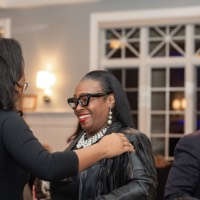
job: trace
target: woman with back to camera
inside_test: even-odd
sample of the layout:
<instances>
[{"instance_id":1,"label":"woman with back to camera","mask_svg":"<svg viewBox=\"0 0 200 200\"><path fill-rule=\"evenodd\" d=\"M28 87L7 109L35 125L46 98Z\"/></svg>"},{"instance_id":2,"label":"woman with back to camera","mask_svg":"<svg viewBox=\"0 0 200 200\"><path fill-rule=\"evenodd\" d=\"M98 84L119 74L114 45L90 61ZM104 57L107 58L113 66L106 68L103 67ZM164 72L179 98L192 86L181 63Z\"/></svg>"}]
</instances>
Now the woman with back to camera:
<instances>
[{"instance_id":1,"label":"woman with back to camera","mask_svg":"<svg viewBox=\"0 0 200 200\"><path fill-rule=\"evenodd\" d=\"M79 132L70 144L67 150L83 149L98 143L99 139L113 132L122 132L134 146L135 151L131 153L125 153L119 156L101 160L91 167L82 172L79 176L74 176L61 181L50 183L50 190L53 200L92 200L96 199L131 200L155 200L156 196L157 180L156 171L150 142L146 135L137 130L133 129L134 127L128 101L126 95L117 79L110 73L105 71L104 71L98 70L87 73L78 84L75 91L74 97L68 99L68 102L78 119L83 131Z\"/></svg>"},{"instance_id":2,"label":"woman with back to camera","mask_svg":"<svg viewBox=\"0 0 200 200\"><path fill-rule=\"evenodd\" d=\"M23 119L17 111L16 105L21 95L28 85L25 81L22 52L20 44L16 40L12 39L0 38L0 199L5 200L23 200L23 188L29 178L30 173L37 177L46 180L57 180L78 174L78 173L97 161L103 158L115 156L127 151L133 151L133 147L122 134L119 137L116 133L111 136L101 140L99 145L92 146L82 150L78 150L63 152L49 153L35 137ZM118 144L112 144L111 140L113 140Z\"/></svg>"}]
</instances>

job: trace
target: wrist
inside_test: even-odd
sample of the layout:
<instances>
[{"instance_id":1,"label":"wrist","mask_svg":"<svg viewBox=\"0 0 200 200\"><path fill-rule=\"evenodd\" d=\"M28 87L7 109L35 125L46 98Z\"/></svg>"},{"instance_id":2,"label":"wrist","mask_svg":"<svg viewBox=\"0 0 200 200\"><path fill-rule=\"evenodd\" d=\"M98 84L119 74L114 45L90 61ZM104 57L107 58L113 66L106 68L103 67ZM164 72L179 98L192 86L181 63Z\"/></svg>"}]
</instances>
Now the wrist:
<instances>
[{"instance_id":1,"label":"wrist","mask_svg":"<svg viewBox=\"0 0 200 200\"><path fill-rule=\"evenodd\" d=\"M107 152L105 146L103 145L99 142L95 144L96 152L97 150L99 157L100 155L100 159L102 159L106 158L107 154Z\"/></svg>"}]
</instances>

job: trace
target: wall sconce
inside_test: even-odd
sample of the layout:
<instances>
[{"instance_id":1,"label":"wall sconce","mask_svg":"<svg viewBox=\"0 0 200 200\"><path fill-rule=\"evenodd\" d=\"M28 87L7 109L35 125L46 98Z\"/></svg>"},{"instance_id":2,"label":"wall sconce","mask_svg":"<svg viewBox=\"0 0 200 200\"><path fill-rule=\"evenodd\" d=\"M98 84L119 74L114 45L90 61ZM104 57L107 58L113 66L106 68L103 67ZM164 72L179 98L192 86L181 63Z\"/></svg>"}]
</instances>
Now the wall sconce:
<instances>
[{"instance_id":1,"label":"wall sconce","mask_svg":"<svg viewBox=\"0 0 200 200\"><path fill-rule=\"evenodd\" d=\"M50 97L52 93L51 88L55 83L56 80L54 74L53 74L48 71L44 71L46 70L42 71L38 71L37 75L36 82L37 87L42 89L44 90L44 94L43 98L45 102L49 102L51 101Z\"/></svg>"}]
</instances>

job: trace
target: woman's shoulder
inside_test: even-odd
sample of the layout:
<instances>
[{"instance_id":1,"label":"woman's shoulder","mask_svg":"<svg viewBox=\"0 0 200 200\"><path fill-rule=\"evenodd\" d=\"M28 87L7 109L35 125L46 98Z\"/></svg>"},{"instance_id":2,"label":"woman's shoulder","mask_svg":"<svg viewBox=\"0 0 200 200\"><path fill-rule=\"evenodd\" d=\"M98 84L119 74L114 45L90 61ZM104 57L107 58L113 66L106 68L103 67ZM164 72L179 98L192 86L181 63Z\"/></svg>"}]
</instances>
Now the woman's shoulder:
<instances>
[{"instance_id":1,"label":"woman's shoulder","mask_svg":"<svg viewBox=\"0 0 200 200\"><path fill-rule=\"evenodd\" d=\"M181 145L190 145L190 144L199 146L200 140L200 130L197 130L193 132L185 135L179 140L178 144Z\"/></svg>"},{"instance_id":2,"label":"woman's shoulder","mask_svg":"<svg viewBox=\"0 0 200 200\"><path fill-rule=\"evenodd\" d=\"M135 138L134 137L144 138L148 138L146 134L137 129L136 129L129 127L124 127L118 132L121 132L125 134L128 138L131 137Z\"/></svg>"},{"instance_id":3,"label":"woman's shoulder","mask_svg":"<svg viewBox=\"0 0 200 200\"><path fill-rule=\"evenodd\" d=\"M24 126L22 127L26 126L27 128L27 125L23 118L20 115L17 111L2 111L1 109L0 114L0 127L5 130L8 128L10 129L12 126L13 128L15 127Z\"/></svg>"},{"instance_id":4,"label":"woman's shoulder","mask_svg":"<svg viewBox=\"0 0 200 200\"><path fill-rule=\"evenodd\" d=\"M0 110L0 119L3 120L14 119L21 118L20 113L19 113L16 111L10 111Z\"/></svg>"},{"instance_id":5,"label":"woman's shoulder","mask_svg":"<svg viewBox=\"0 0 200 200\"><path fill-rule=\"evenodd\" d=\"M183 139L184 138L188 138L186 139L191 138L191 139L194 138L192 139L200 138L200 129L198 130L197 130L191 133L184 135Z\"/></svg>"},{"instance_id":6,"label":"woman's shoulder","mask_svg":"<svg viewBox=\"0 0 200 200\"><path fill-rule=\"evenodd\" d=\"M151 146L150 141L147 135L144 133L137 129L132 128L128 127L121 128L119 132L123 133L132 144L136 147L136 146L139 147L144 146L149 147Z\"/></svg>"}]
</instances>

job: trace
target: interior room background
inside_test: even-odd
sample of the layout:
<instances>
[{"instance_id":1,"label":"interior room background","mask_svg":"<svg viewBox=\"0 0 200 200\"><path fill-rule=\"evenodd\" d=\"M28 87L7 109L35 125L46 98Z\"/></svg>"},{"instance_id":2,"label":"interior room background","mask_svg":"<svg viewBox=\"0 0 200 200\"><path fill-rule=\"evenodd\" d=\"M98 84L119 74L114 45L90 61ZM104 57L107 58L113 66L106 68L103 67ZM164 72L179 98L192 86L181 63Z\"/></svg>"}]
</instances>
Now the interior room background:
<instances>
[{"instance_id":1,"label":"interior room background","mask_svg":"<svg viewBox=\"0 0 200 200\"><path fill-rule=\"evenodd\" d=\"M200 98L199 92L200 88L197 75L200 73L198 56L195 56L195 62L190 61L193 56L187 56L194 50L198 51L199 46L199 25L200 15L194 16L187 13L178 13L180 7L184 11L195 9L200 9L200 0L170 0L166 1L160 0L104 0L100 1L89 1L85 3L75 3L56 5L0 8L0 19L10 19L10 36L19 40L22 46L24 55L26 80L31 84L25 94L37 96L36 107L31 111L24 111L24 117L33 130L35 135L44 143L48 143L55 150L64 150L66 143L66 138L75 130L77 122L73 112L67 104L67 98L72 97L76 85L84 74L93 69L107 69L114 73L121 81L129 97L130 101L134 102L132 106L132 113L137 127L151 138L155 154L161 154L169 159L173 159L173 148L181 136L199 128L200 109L198 102ZM38 70L48 70L56 76L56 83L51 87L50 103L43 100L43 90L36 86L36 78ZM130 39L129 44L133 47L123 53L125 57L121 57L122 52L113 50L109 55L110 47L106 46L111 39L129 35ZM170 17L170 10L177 11L176 22L172 20L163 21L158 16L156 21L146 23L142 15L151 16L151 11L167 10ZM176 58L171 60L170 46L164 50L162 45L161 50L156 53L155 46L162 42L159 36L166 34L165 40L171 39L167 37L175 30L173 46L175 50ZM185 100L192 98L190 102L175 102L175 106L181 106L185 108L178 109L170 108L175 93ZM149 60L148 76L144 67L145 57L144 49L155 59ZM127 24L117 23L120 16L127 19ZM130 19L131 15L137 18L134 13L138 14L138 20L131 24ZM190 47L189 35L194 35L194 44ZM129 83L126 79L132 75L130 83L134 85L131 89L127 87ZM163 57L170 57L171 64ZM165 105L159 103L164 99ZM107 59L101 58L102 53ZM145 41L149 46L145 48ZM178 81L173 84L173 79ZM159 54L167 54L160 57ZM164 83L164 89L160 86ZM99 31L98 36L95 31ZM157 104L160 108L156 109ZM117 16L115 21L115 12ZM96 51L95 47L100 49Z\"/></svg>"}]
</instances>

